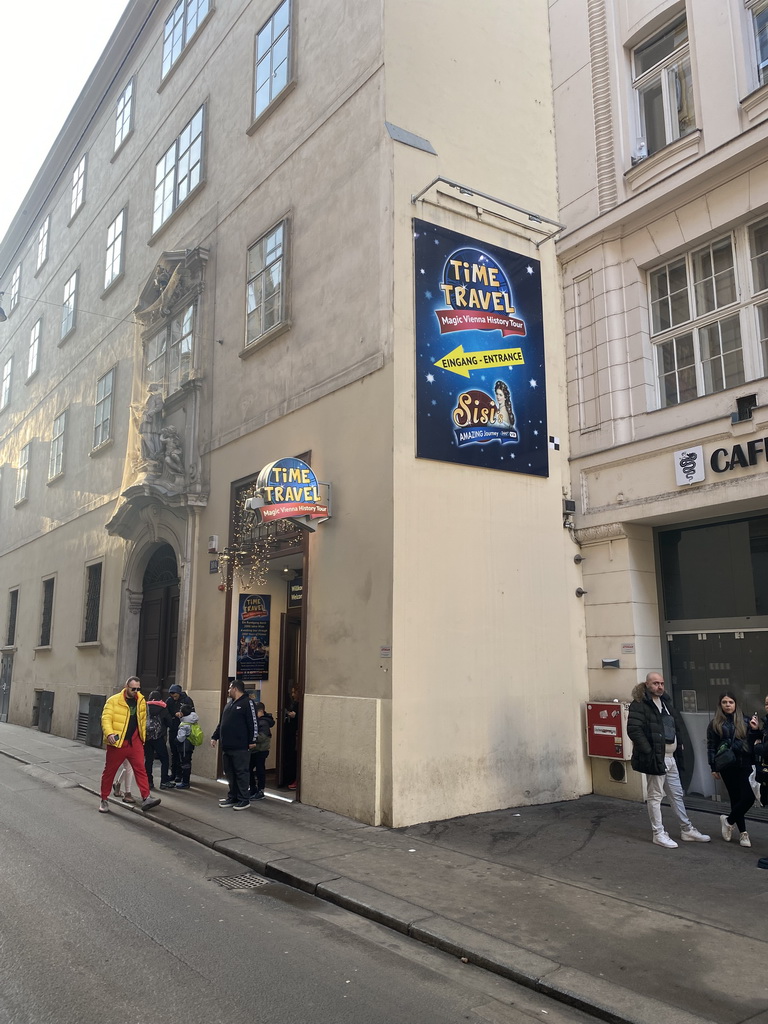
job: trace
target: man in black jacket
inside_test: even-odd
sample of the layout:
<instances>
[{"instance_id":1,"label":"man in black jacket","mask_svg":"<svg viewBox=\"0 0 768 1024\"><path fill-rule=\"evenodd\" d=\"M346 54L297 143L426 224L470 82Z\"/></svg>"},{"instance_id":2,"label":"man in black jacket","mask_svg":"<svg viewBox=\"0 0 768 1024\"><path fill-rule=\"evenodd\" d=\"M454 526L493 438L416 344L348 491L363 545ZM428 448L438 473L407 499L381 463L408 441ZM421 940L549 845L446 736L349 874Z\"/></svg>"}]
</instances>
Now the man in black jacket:
<instances>
[{"instance_id":1,"label":"man in black jacket","mask_svg":"<svg viewBox=\"0 0 768 1024\"><path fill-rule=\"evenodd\" d=\"M166 705L168 717L168 744L170 751L171 768L170 775L174 783L182 783L182 770L180 749L177 740L177 735L180 721L183 716L182 705L189 705L190 711L195 711L195 706L192 700L179 684L174 684L169 687Z\"/></svg>"},{"instance_id":2,"label":"man in black jacket","mask_svg":"<svg viewBox=\"0 0 768 1024\"><path fill-rule=\"evenodd\" d=\"M649 672L644 683L637 684L632 693L633 700L630 706L627 727L629 737L633 744L632 765L633 769L646 775L647 791L647 806L653 833L653 843L672 850L678 845L669 835L664 826L661 813L661 803L665 787L673 809L681 824L681 840L692 842L710 842L710 836L700 833L690 821L685 807L679 770L682 766L682 723L665 690L663 676L657 672Z\"/></svg>"},{"instance_id":3,"label":"man in black jacket","mask_svg":"<svg viewBox=\"0 0 768 1024\"><path fill-rule=\"evenodd\" d=\"M235 810L244 810L250 806L249 791L249 773L250 749L255 749L254 740L258 730L253 702L246 696L242 682L236 679L229 682L229 695L230 699L223 709L221 719L211 737L211 746L215 746L220 739L222 752L222 764L229 783L229 791L227 797L218 802L221 807L231 807Z\"/></svg>"}]
</instances>

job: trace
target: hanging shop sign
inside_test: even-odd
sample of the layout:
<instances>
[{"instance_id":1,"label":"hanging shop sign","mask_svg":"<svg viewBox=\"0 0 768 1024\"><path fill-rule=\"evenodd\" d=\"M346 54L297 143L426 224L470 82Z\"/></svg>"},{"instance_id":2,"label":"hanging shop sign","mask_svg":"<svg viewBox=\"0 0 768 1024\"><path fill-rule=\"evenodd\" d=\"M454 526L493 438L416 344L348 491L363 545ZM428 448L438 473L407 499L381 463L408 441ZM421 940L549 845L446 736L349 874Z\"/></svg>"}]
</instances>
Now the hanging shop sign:
<instances>
[{"instance_id":1,"label":"hanging shop sign","mask_svg":"<svg viewBox=\"0 0 768 1024\"><path fill-rule=\"evenodd\" d=\"M548 444L540 261L418 220L414 220L417 457L548 477Z\"/></svg>"},{"instance_id":2,"label":"hanging shop sign","mask_svg":"<svg viewBox=\"0 0 768 1024\"><path fill-rule=\"evenodd\" d=\"M263 468L258 475L256 483L256 493L245 502L245 508L256 513L257 521L261 524L287 519L306 529L314 531L319 523L326 521L330 516L328 500L324 498L321 488L329 495L330 484L319 482L310 466L300 459L291 456L274 461Z\"/></svg>"},{"instance_id":3,"label":"hanging shop sign","mask_svg":"<svg viewBox=\"0 0 768 1024\"><path fill-rule=\"evenodd\" d=\"M269 671L270 595L260 594L240 594L239 599L237 662L237 676L245 682L264 681L268 679Z\"/></svg>"}]
</instances>

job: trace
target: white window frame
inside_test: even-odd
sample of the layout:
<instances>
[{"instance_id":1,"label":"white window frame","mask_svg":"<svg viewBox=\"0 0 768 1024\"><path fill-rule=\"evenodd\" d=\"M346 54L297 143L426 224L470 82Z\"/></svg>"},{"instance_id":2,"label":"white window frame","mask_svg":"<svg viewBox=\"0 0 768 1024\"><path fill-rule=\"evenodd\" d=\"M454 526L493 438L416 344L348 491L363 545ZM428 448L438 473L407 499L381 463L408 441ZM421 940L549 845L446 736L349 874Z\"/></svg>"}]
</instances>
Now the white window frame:
<instances>
[{"instance_id":1,"label":"white window frame","mask_svg":"<svg viewBox=\"0 0 768 1024\"><path fill-rule=\"evenodd\" d=\"M131 78L118 99L116 106L114 147L113 154L117 152L129 137L133 130L134 100L134 79Z\"/></svg>"},{"instance_id":2,"label":"white window frame","mask_svg":"<svg viewBox=\"0 0 768 1024\"><path fill-rule=\"evenodd\" d=\"M168 74L191 42L211 8L211 0L179 0L164 25L162 53L161 80L165 79Z\"/></svg>"},{"instance_id":3,"label":"white window frame","mask_svg":"<svg viewBox=\"0 0 768 1024\"><path fill-rule=\"evenodd\" d=\"M38 236L36 270L40 270L48 258L50 218L50 215L47 215L39 228Z\"/></svg>"},{"instance_id":4,"label":"white window frame","mask_svg":"<svg viewBox=\"0 0 768 1024\"><path fill-rule=\"evenodd\" d=\"M75 271L65 283L62 307L62 315L60 337L62 341L72 333L76 326L77 298L78 271Z\"/></svg>"},{"instance_id":5,"label":"white window frame","mask_svg":"<svg viewBox=\"0 0 768 1024\"><path fill-rule=\"evenodd\" d=\"M650 337L653 346L658 408L664 408L729 389L768 375L768 218L762 218L720 235L708 243L693 246L683 254L647 271ZM674 293L667 301L660 293L665 289ZM670 393L665 388L664 376L669 376ZM665 354L667 359L666 374L663 362Z\"/></svg>"},{"instance_id":6,"label":"white window frame","mask_svg":"<svg viewBox=\"0 0 768 1024\"><path fill-rule=\"evenodd\" d=\"M293 80L292 27L292 0L283 0L255 35L255 46L253 100L253 117L255 121L265 113Z\"/></svg>"},{"instance_id":7,"label":"white window frame","mask_svg":"<svg viewBox=\"0 0 768 1024\"><path fill-rule=\"evenodd\" d=\"M156 165L154 192L154 204L152 230L154 235L171 216L194 192L204 180L204 169L205 105L201 105Z\"/></svg>"},{"instance_id":8,"label":"white window frame","mask_svg":"<svg viewBox=\"0 0 768 1024\"><path fill-rule=\"evenodd\" d=\"M194 363L195 349L196 311L195 303L188 303L179 311L154 335L147 341L145 355L145 382L161 384L166 395L170 395L181 387L189 378Z\"/></svg>"},{"instance_id":9,"label":"white window frame","mask_svg":"<svg viewBox=\"0 0 768 1024\"><path fill-rule=\"evenodd\" d=\"M27 381L31 379L37 372L39 368L40 344L42 332L42 317L36 321L30 331L27 366Z\"/></svg>"},{"instance_id":10,"label":"white window frame","mask_svg":"<svg viewBox=\"0 0 768 1024\"><path fill-rule=\"evenodd\" d=\"M105 290L122 275L124 268L124 249L125 217L126 211L124 207L108 227L107 232L106 262L104 284Z\"/></svg>"},{"instance_id":11,"label":"white window frame","mask_svg":"<svg viewBox=\"0 0 768 1024\"><path fill-rule=\"evenodd\" d=\"M31 454L31 442L29 442L20 449L18 462L15 499L14 504L19 505L28 499L29 477L29 466Z\"/></svg>"},{"instance_id":12,"label":"white window frame","mask_svg":"<svg viewBox=\"0 0 768 1024\"><path fill-rule=\"evenodd\" d=\"M73 171L72 182L70 216L70 222L85 204L86 186L87 154L84 154Z\"/></svg>"},{"instance_id":13,"label":"white window frame","mask_svg":"<svg viewBox=\"0 0 768 1024\"><path fill-rule=\"evenodd\" d=\"M745 0L745 6L750 18L751 30L752 51L754 59L753 74L756 89L768 83L768 0Z\"/></svg>"},{"instance_id":14,"label":"white window frame","mask_svg":"<svg viewBox=\"0 0 768 1024\"><path fill-rule=\"evenodd\" d=\"M97 381L96 392L96 400L94 410L94 418L93 449L97 449L112 438L112 416L115 375L115 368L113 367Z\"/></svg>"},{"instance_id":15,"label":"white window frame","mask_svg":"<svg viewBox=\"0 0 768 1024\"><path fill-rule=\"evenodd\" d=\"M10 356L3 365L2 378L0 385L0 411L5 410L10 404L11 396L12 376L13 356Z\"/></svg>"},{"instance_id":16,"label":"white window frame","mask_svg":"<svg viewBox=\"0 0 768 1024\"><path fill-rule=\"evenodd\" d=\"M696 120L693 92L689 40L686 17L682 15L632 48L631 57L632 87L635 96L637 129L636 158L643 158L661 150L665 146L695 130ZM641 71L637 69L638 58L642 51L672 34L685 24L685 39L655 63ZM646 120L647 116L643 101L643 94L652 88L660 92L662 107L661 123L656 124L656 132L663 135L663 141L654 146ZM681 68L687 78L687 89L680 85L686 80L679 75Z\"/></svg>"},{"instance_id":17,"label":"white window frame","mask_svg":"<svg viewBox=\"0 0 768 1024\"><path fill-rule=\"evenodd\" d=\"M48 479L49 483L61 477L64 472L64 463L67 409L53 420L53 424L49 460Z\"/></svg>"},{"instance_id":18,"label":"white window frame","mask_svg":"<svg viewBox=\"0 0 768 1024\"><path fill-rule=\"evenodd\" d=\"M286 319L286 251L288 228L288 219L282 219L248 248L246 259L246 323L245 344L248 349L283 324ZM268 303L277 307L277 315L269 319L265 316ZM271 289L265 297L265 286Z\"/></svg>"},{"instance_id":19,"label":"white window frame","mask_svg":"<svg viewBox=\"0 0 768 1024\"><path fill-rule=\"evenodd\" d=\"M20 292L22 265L20 262L14 270L11 281L9 308L9 312L13 312L18 307L20 300Z\"/></svg>"}]
</instances>

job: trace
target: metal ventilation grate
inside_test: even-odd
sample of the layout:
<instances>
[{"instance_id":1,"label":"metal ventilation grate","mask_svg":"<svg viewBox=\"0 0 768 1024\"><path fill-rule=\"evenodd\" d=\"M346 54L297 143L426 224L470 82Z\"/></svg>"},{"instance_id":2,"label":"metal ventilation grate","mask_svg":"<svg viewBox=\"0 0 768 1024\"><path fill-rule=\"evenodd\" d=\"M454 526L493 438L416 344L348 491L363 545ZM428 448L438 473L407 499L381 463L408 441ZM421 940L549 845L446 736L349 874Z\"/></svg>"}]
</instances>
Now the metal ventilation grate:
<instances>
[{"instance_id":1,"label":"metal ventilation grate","mask_svg":"<svg viewBox=\"0 0 768 1024\"><path fill-rule=\"evenodd\" d=\"M211 879L221 886L230 890L245 890L262 887L268 884L268 880L252 873L248 873L235 876L223 876Z\"/></svg>"}]
</instances>

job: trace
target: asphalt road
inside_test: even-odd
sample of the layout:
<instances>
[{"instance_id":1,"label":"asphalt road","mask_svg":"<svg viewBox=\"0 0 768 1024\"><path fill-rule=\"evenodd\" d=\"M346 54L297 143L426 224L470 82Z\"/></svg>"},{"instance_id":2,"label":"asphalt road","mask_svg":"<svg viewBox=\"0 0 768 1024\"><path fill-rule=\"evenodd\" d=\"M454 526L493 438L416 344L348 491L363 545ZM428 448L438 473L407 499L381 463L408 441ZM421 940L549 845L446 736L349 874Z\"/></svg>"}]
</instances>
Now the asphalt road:
<instances>
[{"instance_id":1,"label":"asphalt road","mask_svg":"<svg viewBox=\"0 0 768 1024\"><path fill-rule=\"evenodd\" d=\"M249 873L241 865L119 807L107 816L97 813L97 799L77 787L52 785L40 770L0 758L0 1024L155 1024L170 1019L199 1024L452 1024L462 1022L579 1024L592 1019L324 902L271 881L243 893L223 889L214 879Z\"/></svg>"}]
</instances>

